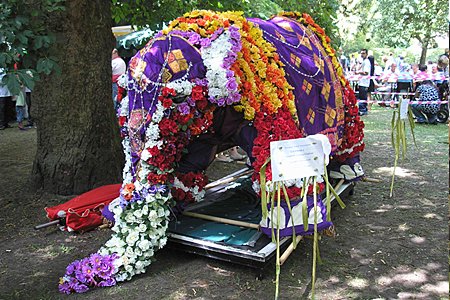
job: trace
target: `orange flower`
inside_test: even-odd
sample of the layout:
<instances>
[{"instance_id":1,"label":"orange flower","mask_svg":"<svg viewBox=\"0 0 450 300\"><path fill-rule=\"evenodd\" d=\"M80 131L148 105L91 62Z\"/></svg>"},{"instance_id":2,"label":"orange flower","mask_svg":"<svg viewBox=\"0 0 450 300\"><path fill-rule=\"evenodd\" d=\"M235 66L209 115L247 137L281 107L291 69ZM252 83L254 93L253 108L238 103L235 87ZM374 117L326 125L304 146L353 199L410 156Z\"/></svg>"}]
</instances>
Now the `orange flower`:
<instances>
[{"instance_id":1,"label":"orange flower","mask_svg":"<svg viewBox=\"0 0 450 300\"><path fill-rule=\"evenodd\" d=\"M133 183L129 183L124 186L122 190L122 194L127 201L131 200L133 196L133 192L135 188L135 187Z\"/></svg>"}]
</instances>

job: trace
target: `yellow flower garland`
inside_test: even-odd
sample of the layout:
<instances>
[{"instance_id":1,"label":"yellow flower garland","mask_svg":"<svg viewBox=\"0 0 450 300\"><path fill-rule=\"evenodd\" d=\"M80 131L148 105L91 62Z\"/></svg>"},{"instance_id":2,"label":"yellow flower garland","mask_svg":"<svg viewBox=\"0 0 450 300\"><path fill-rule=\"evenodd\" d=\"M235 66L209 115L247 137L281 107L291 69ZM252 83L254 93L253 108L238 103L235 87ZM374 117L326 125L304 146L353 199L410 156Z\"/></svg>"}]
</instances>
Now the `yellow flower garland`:
<instances>
[{"instance_id":1,"label":"yellow flower garland","mask_svg":"<svg viewBox=\"0 0 450 300\"><path fill-rule=\"evenodd\" d=\"M235 72L235 77L241 92L241 102L233 107L238 111L244 113L245 119L251 120L255 118L255 113L259 112L263 110L270 114L275 114L279 108L284 106L288 108L294 119L297 123L297 115L292 86L286 80L282 62L279 59L278 55L274 46L263 38L263 34L261 30L251 22L247 21L243 16L243 12L225 12L219 13L203 10L197 10L186 14L182 17L172 21L162 33L167 34L171 31L176 29L184 31L194 31L204 38L209 36L215 31L221 27L225 28L233 25L239 28L239 32L241 36L242 50L238 54L237 60L231 69ZM276 76L267 76L268 71L272 75Z\"/></svg>"}]
</instances>

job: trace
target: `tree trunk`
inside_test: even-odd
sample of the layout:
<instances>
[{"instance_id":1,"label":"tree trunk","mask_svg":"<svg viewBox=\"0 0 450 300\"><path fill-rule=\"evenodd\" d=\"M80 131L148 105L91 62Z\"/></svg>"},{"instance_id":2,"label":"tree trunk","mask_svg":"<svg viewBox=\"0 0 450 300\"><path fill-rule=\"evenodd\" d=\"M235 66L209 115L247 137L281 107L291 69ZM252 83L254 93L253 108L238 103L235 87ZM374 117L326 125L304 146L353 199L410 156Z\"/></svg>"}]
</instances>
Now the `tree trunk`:
<instances>
[{"instance_id":1,"label":"tree trunk","mask_svg":"<svg viewBox=\"0 0 450 300\"><path fill-rule=\"evenodd\" d=\"M421 45L422 49L421 50L420 64L425 64L426 62L427 50L428 46L428 42L422 42Z\"/></svg>"},{"instance_id":2,"label":"tree trunk","mask_svg":"<svg viewBox=\"0 0 450 300\"><path fill-rule=\"evenodd\" d=\"M112 20L111 15L111 1L99 0L67 0L65 11L49 16L48 22L49 30L57 33L56 43L51 51L53 56L57 58L61 71L60 75L53 73L49 76L42 76L33 93L33 113L37 126L37 150L32 173L32 183L35 188L42 188L47 192L66 195L81 193L101 185L120 182L122 165L124 160L120 142L119 131L113 107L111 81L111 51L114 47L114 38L111 31Z\"/></svg>"}]
</instances>

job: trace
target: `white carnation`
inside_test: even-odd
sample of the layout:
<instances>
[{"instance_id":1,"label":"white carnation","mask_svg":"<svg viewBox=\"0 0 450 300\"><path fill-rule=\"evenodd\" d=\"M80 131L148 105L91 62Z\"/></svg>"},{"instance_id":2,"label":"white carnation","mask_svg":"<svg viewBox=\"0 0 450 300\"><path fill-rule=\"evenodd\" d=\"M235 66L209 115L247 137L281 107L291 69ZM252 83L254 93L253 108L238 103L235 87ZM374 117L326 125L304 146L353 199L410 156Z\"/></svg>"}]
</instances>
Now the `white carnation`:
<instances>
[{"instance_id":1,"label":"white carnation","mask_svg":"<svg viewBox=\"0 0 450 300\"><path fill-rule=\"evenodd\" d=\"M146 250L150 249L151 245L150 241L145 239L146 240L140 240L137 244L138 247L143 251L148 251Z\"/></svg>"},{"instance_id":2,"label":"white carnation","mask_svg":"<svg viewBox=\"0 0 450 300\"><path fill-rule=\"evenodd\" d=\"M153 221L153 222L157 220L158 215L156 211L155 210L151 210L148 215L148 219L151 221Z\"/></svg>"},{"instance_id":3,"label":"white carnation","mask_svg":"<svg viewBox=\"0 0 450 300\"><path fill-rule=\"evenodd\" d=\"M139 236L138 232L134 231L131 231L127 236L125 240L126 240L126 243L130 246L134 245L139 238Z\"/></svg>"},{"instance_id":4,"label":"white carnation","mask_svg":"<svg viewBox=\"0 0 450 300\"><path fill-rule=\"evenodd\" d=\"M145 232L147 230L147 226L144 224L140 224L137 229L139 232Z\"/></svg>"},{"instance_id":5,"label":"white carnation","mask_svg":"<svg viewBox=\"0 0 450 300\"><path fill-rule=\"evenodd\" d=\"M133 214L137 219L141 219L142 217L142 211L139 209L138 209L134 211Z\"/></svg>"}]
</instances>

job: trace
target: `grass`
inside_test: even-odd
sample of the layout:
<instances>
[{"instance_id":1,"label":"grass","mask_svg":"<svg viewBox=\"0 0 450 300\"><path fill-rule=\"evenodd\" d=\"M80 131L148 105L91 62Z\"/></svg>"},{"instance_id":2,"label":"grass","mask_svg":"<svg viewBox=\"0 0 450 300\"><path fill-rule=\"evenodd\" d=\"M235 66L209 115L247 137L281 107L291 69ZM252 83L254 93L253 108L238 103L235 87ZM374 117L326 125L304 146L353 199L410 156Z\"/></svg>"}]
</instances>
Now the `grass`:
<instances>
[{"instance_id":1,"label":"grass","mask_svg":"<svg viewBox=\"0 0 450 300\"><path fill-rule=\"evenodd\" d=\"M365 130L364 128L365 135L364 139L367 144L377 143L379 141L385 139L386 135L391 133L391 121L393 110L394 109L381 107L376 105L374 105L368 116L361 117L365 124ZM416 124L414 131L416 138L416 142L426 144L441 143L448 144L448 127L444 124L431 125L425 124ZM411 131L409 126L407 123L407 137L412 145L412 140Z\"/></svg>"}]
</instances>

